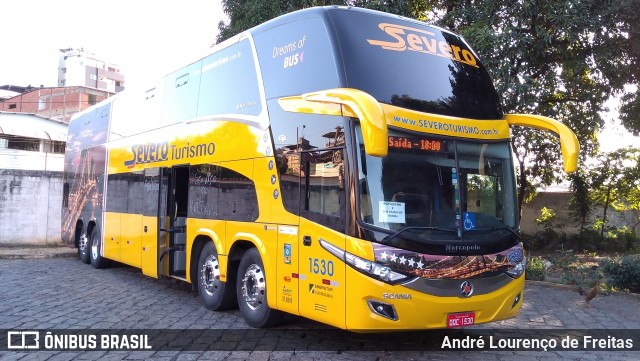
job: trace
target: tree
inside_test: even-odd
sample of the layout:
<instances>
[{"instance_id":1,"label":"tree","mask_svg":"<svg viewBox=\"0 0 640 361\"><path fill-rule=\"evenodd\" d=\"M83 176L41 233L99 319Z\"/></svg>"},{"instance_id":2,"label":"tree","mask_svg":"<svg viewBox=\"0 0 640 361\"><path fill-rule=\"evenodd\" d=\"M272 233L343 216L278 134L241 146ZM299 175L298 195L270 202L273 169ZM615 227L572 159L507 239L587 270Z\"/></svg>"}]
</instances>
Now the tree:
<instances>
[{"instance_id":1,"label":"tree","mask_svg":"<svg viewBox=\"0 0 640 361\"><path fill-rule=\"evenodd\" d=\"M604 240L604 231L607 225L609 208L614 208L620 211L628 209L636 209L640 208L636 198L640 192L640 163L640 150L633 148L625 148L607 153L601 153L596 159L596 163L589 171L592 182L591 198L594 203L603 207L602 215L599 218L600 237Z\"/></svg>"},{"instance_id":2,"label":"tree","mask_svg":"<svg viewBox=\"0 0 640 361\"><path fill-rule=\"evenodd\" d=\"M569 126L577 135L582 148L581 159L594 155L598 146L595 134L604 124L600 114L604 109L604 104L611 96L622 94L626 84L638 84L638 45L631 42L639 35L630 31L638 28L640 17L632 8L637 8L637 0L549 0L525 1L482 0L433 0L428 2L430 18L439 24L462 34L477 51L494 79L498 93L502 95L505 113L531 113L545 115L559 120ZM519 205L532 197L539 186L552 184L560 178L560 149L550 135L528 129L514 128L512 132L514 149L518 165L519 187ZM620 113L628 112L628 119L638 119L637 94L628 92ZM635 123L626 122L627 127L632 131ZM622 10L630 12L620 17Z\"/></svg>"},{"instance_id":3,"label":"tree","mask_svg":"<svg viewBox=\"0 0 640 361\"><path fill-rule=\"evenodd\" d=\"M569 203L569 210L571 215L576 221L576 222L580 227L580 234L582 234L589 220L589 218L593 211L593 203L590 194L590 183L589 176L582 168L579 171L568 176L570 177L572 194Z\"/></svg>"},{"instance_id":4,"label":"tree","mask_svg":"<svg viewBox=\"0 0 640 361\"><path fill-rule=\"evenodd\" d=\"M622 96L622 105L620 111L620 118L623 125L631 132L635 135L640 135L640 90L638 86L640 82L640 13L637 8L639 4L637 0L616 0L612 2L612 17L618 17L619 20L617 24L620 28L620 30L629 34L628 39L625 44L627 48L627 54L621 54L621 56L627 63L620 69L611 69L612 72L618 71L622 77L632 79L631 83L635 85L635 90L628 90Z\"/></svg>"},{"instance_id":5,"label":"tree","mask_svg":"<svg viewBox=\"0 0 640 361\"><path fill-rule=\"evenodd\" d=\"M423 21L426 20L427 5L425 1L409 0L357 0L353 1L346 1L347 5L349 5L387 12Z\"/></svg>"}]
</instances>

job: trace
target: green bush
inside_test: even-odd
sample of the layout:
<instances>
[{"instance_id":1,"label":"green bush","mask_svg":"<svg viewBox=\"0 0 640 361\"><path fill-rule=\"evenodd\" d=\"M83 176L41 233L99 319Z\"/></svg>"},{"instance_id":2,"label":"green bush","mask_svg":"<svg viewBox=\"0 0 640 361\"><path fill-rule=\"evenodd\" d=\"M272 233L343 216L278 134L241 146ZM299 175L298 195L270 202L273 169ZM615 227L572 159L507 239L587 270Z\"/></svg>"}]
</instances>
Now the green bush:
<instances>
[{"instance_id":1,"label":"green bush","mask_svg":"<svg viewBox=\"0 0 640 361\"><path fill-rule=\"evenodd\" d=\"M571 270L576 268L575 264L578 260L577 255L570 249L559 248L555 251L554 255L550 257L550 260L554 265L563 270Z\"/></svg>"},{"instance_id":2,"label":"green bush","mask_svg":"<svg viewBox=\"0 0 640 361\"><path fill-rule=\"evenodd\" d=\"M635 248L638 244L638 239L634 231L631 230L626 227L619 229L615 228L607 232L607 242L610 243L610 247L617 251L625 252Z\"/></svg>"},{"instance_id":3,"label":"green bush","mask_svg":"<svg viewBox=\"0 0 640 361\"><path fill-rule=\"evenodd\" d=\"M544 207L540 210L542 215L538 218L536 218L536 223L543 227L544 231L549 232L555 231L557 228L557 213L551 208Z\"/></svg>"},{"instance_id":4,"label":"green bush","mask_svg":"<svg viewBox=\"0 0 640 361\"><path fill-rule=\"evenodd\" d=\"M562 278L566 284L578 285L582 287L589 288L596 285L603 290L607 288L603 281L604 277L602 269L597 266L580 265L572 268L563 270Z\"/></svg>"},{"instance_id":5,"label":"green bush","mask_svg":"<svg viewBox=\"0 0 640 361\"><path fill-rule=\"evenodd\" d=\"M620 258L620 260L611 260L605 259L599 262L605 275L606 275L611 286L617 289L629 290L630 292L640 293L640 254L636 254L634 255L627 255Z\"/></svg>"},{"instance_id":6,"label":"green bush","mask_svg":"<svg viewBox=\"0 0 640 361\"><path fill-rule=\"evenodd\" d=\"M531 280L540 281L544 280L545 267L543 259L539 257L530 257L527 261L526 267L525 280Z\"/></svg>"}]
</instances>

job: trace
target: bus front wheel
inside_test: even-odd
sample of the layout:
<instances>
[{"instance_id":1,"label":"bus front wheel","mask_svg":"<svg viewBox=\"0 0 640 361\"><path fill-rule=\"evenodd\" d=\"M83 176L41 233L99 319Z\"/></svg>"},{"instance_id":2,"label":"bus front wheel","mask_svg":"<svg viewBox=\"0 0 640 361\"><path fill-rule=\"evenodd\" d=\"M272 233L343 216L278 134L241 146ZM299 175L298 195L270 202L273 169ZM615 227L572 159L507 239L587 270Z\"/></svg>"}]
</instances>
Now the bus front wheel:
<instances>
[{"instance_id":1,"label":"bus front wheel","mask_svg":"<svg viewBox=\"0 0 640 361\"><path fill-rule=\"evenodd\" d=\"M199 256L198 269L198 290L202 301L205 307L210 310L216 311L228 309L235 307L236 303L235 296L235 279L233 272L227 272L227 282L220 281L220 270L217 252L215 246L212 242L208 242L203 248Z\"/></svg>"},{"instance_id":2,"label":"bus front wheel","mask_svg":"<svg viewBox=\"0 0 640 361\"><path fill-rule=\"evenodd\" d=\"M253 327L260 328L273 326L279 323L282 317L282 313L269 307L266 294L267 290L266 277L264 271L264 267L259 253L256 248L251 248L243 255L238 269L237 286L237 297L240 311L247 324Z\"/></svg>"}]
</instances>

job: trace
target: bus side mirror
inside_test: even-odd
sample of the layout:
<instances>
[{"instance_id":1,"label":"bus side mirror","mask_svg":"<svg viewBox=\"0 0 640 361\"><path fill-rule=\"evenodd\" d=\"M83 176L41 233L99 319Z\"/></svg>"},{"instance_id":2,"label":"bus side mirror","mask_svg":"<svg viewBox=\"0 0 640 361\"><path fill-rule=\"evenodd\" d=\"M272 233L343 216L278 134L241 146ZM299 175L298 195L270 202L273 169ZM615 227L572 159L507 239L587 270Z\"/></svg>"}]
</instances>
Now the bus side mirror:
<instances>
[{"instance_id":1,"label":"bus side mirror","mask_svg":"<svg viewBox=\"0 0 640 361\"><path fill-rule=\"evenodd\" d=\"M515 114L506 114L506 120L510 126L523 126L550 131L557 134L560 138L561 147L565 172L570 173L577 171L579 144L576 135L565 125L553 119L546 117L537 115Z\"/></svg>"},{"instance_id":2,"label":"bus side mirror","mask_svg":"<svg viewBox=\"0 0 640 361\"><path fill-rule=\"evenodd\" d=\"M386 156L388 152L388 135L385 115L379 102L369 94L359 90L347 88L337 88L303 94L299 96L284 97L277 100L284 111L293 112L356 117L360 120L362 129L366 154L381 157Z\"/></svg>"}]
</instances>

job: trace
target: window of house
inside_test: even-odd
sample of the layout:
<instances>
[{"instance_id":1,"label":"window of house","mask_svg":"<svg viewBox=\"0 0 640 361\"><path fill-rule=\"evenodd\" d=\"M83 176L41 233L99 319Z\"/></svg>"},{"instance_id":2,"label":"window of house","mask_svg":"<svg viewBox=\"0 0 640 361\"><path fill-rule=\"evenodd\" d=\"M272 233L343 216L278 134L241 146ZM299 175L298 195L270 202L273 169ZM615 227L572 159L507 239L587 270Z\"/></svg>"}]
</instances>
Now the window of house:
<instances>
[{"instance_id":1,"label":"window of house","mask_svg":"<svg viewBox=\"0 0 640 361\"><path fill-rule=\"evenodd\" d=\"M35 139L23 137L16 136L8 139L8 147L6 148L18 150L33 151L40 151L40 139Z\"/></svg>"},{"instance_id":2,"label":"window of house","mask_svg":"<svg viewBox=\"0 0 640 361\"><path fill-rule=\"evenodd\" d=\"M64 154L65 152L66 147L66 143L61 141L53 141L52 150L53 153Z\"/></svg>"}]
</instances>

